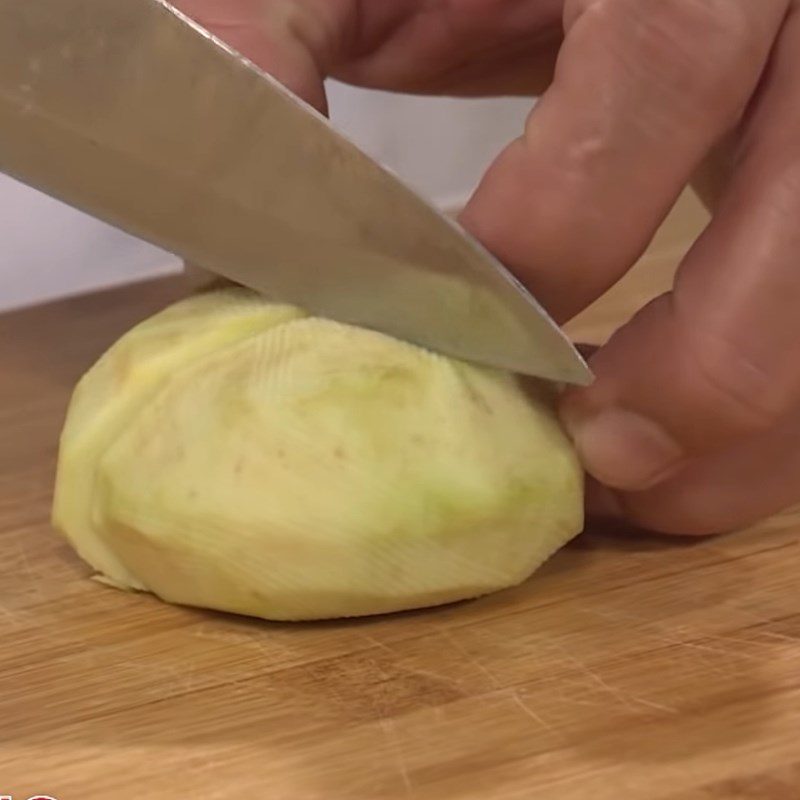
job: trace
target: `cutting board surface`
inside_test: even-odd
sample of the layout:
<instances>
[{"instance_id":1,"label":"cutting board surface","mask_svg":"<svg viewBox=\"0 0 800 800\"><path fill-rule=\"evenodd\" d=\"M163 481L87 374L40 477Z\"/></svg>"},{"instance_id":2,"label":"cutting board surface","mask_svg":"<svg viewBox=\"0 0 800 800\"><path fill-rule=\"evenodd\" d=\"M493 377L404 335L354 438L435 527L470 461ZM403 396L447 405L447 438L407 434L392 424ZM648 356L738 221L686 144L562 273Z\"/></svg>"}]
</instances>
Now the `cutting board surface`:
<instances>
[{"instance_id":1,"label":"cutting board surface","mask_svg":"<svg viewBox=\"0 0 800 800\"><path fill-rule=\"evenodd\" d=\"M0 317L0 795L48 794L60 800L127 798L226 800L247 795L268 800L660 800L789 800L800 797L800 513L789 513L749 531L709 540L684 541L592 527L523 586L484 599L434 610L345 623L278 625L169 606L147 596L121 593L98 584L48 525L54 456L65 405L76 378L122 331L186 291L178 280L120 290ZM598 342L648 294L664 287L700 212L685 205L633 276L573 325L573 334Z\"/></svg>"}]
</instances>

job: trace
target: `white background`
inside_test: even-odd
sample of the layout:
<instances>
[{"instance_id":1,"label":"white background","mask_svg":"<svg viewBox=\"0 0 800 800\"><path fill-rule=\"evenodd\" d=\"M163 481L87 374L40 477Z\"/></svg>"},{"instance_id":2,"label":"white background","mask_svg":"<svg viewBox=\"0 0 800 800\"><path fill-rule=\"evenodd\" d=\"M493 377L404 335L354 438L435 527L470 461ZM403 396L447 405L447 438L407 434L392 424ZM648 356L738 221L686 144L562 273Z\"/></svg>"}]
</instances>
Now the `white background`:
<instances>
[{"instance_id":1,"label":"white background","mask_svg":"<svg viewBox=\"0 0 800 800\"><path fill-rule=\"evenodd\" d=\"M383 162L428 198L442 207L458 204L469 194L488 162L506 143L518 136L531 103L522 99L474 100L415 98L358 90L333 84L330 89L333 122L371 155ZM53 298L140 279L178 269L173 257L106 226L0 175L0 310L27 305Z\"/></svg>"}]
</instances>

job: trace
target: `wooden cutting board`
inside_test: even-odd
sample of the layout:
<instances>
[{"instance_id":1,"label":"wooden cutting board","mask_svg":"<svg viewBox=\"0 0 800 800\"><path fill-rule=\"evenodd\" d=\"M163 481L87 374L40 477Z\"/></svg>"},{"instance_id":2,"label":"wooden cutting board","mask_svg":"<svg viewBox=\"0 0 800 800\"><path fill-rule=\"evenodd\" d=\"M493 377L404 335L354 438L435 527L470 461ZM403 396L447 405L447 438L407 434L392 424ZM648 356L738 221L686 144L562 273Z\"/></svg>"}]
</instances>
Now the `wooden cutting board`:
<instances>
[{"instance_id":1,"label":"wooden cutting board","mask_svg":"<svg viewBox=\"0 0 800 800\"><path fill-rule=\"evenodd\" d=\"M524 586L477 601L435 610L356 622L303 625L269 624L165 605L150 597L117 592L89 580L87 571L48 526L53 464L64 406L76 378L104 348L135 322L186 291L181 281L166 281L55 304L0 319L0 795L50 794L59 800L263 798L267 800L657 800L800 799L800 513L790 513L751 530L716 539L689 542L591 528ZM667 285L674 265L703 218L693 198L686 198L640 267L601 304L572 325L579 338L600 341L647 296Z\"/></svg>"}]
</instances>

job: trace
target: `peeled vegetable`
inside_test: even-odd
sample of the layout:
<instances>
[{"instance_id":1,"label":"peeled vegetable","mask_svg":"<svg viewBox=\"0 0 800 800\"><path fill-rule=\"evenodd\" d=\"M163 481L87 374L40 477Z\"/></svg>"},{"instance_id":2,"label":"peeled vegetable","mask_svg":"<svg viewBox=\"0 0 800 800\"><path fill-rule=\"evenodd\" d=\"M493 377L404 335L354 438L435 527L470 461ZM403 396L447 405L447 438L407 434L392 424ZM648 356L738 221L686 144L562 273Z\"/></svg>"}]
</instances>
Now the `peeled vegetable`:
<instances>
[{"instance_id":1,"label":"peeled vegetable","mask_svg":"<svg viewBox=\"0 0 800 800\"><path fill-rule=\"evenodd\" d=\"M167 601L280 620L346 617L422 607L478 596L521 582L582 527L582 474L572 449L557 422L545 393L534 395L510 375L451 360L381 334L308 316L297 308L269 304L244 289L230 288L185 299L136 327L115 344L83 378L75 391L62 437L53 519L79 553L105 580L119 587L150 591Z\"/></svg>"}]
</instances>

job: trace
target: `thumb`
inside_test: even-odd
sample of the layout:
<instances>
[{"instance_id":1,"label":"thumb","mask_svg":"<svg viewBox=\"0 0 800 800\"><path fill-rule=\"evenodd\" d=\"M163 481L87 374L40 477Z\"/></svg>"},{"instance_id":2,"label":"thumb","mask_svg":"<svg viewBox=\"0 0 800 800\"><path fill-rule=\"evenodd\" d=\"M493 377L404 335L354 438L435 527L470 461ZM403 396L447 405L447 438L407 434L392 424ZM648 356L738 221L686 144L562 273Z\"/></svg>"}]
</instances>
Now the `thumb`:
<instances>
[{"instance_id":1,"label":"thumb","mask_svg":"<svg viewBox=\"0 0 800 800\"><path fill-rule=\"evenodd\" d=\"M694 314L680 298L680 290L653 300L589 359L596 376L593 386L569 390L562 399L561 416L575 443L587 472L604 486L626 492L640 492L661 484L682 472L689 465L741 442L752 441L775 427L800 403L800 375L790 340L800 334L800 321L795 312L781 319L780 310L761 303L761 324L747 324L758 309L743 309L719 328L700 312Z\"/></svg>"}]
</instances>

